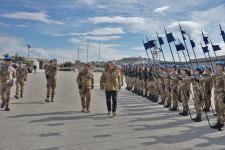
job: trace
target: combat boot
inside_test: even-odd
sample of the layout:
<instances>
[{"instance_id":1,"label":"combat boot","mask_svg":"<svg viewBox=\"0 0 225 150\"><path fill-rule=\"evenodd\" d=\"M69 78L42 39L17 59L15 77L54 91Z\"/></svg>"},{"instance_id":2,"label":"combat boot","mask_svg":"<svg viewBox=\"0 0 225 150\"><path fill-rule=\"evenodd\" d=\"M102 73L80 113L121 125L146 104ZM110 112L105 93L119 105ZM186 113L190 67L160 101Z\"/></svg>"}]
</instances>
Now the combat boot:
<instances>
[{"instance_id":1,"label":"combat boot","mask_svg":"<svg viewBox=\"0 0 225 150\"><path fill-rule=\"evenodd\" d=\"M143 91L141 91L140 94L140 96L143 96Z\"/></svg>"},{"instance_id":2,"label":"combat boot","mask_svg":"<svg viewBox=\"0 0 225 150\"><path fill-rule=\"evenodd\" d=\"M168 109L171 111L177 111L177 107L173 107L173 108Z\"/></svg>"},{"instance_id":3,"label":"combat boot","mask_svg":"<svg viewBox=\"0 0 225 150\"><path fill-rule=\"evenodd\" d=\"M8 104L7 106L6 104L5 111L10 111L9 106L8 108Z\"/></svg>"},{"instance_id":4,"label":"combat boot","mask_svg":"<svg viewBox=\"0 0 225 150\"><path fill-rule=\"evenodd\" d=\"M49 98L48 96L45 100L45 102L49 103Z\"/></svg>"},{"instance_id":5,"label":"combat boot","mask_svg":"<svg viewBox=\"0 0 225 150\"><path fill-rule=\"evenodd\" d=\"M1 106L1 108L4 108L5 106L5 102L3 102Z\"/></svg>"},{"instance_id":6,"label":"combat boot","mask_svg":"<svg viewBox=\"0 0 225 150\"><path fill-rule=\"evenodd\" d=\"M218 122L214 125L210 127L213 129L218 129L218 127L220 123Z\"/></svg>"},{"instance_id":7,"label":"combat boot","mask_svg":"<svg viewBox=\"0 0 225 150\"><path fill-rule=\"evenodd\" d=\"M15 95L14 98L19 99L19 96L17 95Z\"/></svg>"},{"instance_id":8,"label":"combat boot","mask_svg":"<svg viewBox=\"0 0 225 150\"><path fill-rule=\"evenodd\" d=\"M23 98L23 94L21 92L20 97L21 98Z\"/></svg>"},{"instance_id":9,"label":"combat boot","mask_svg":"<svg viewBox=\"0 0 225 150\"><path fill-rule=\"evenodd\" d=\"M145 93L143 97L146 97L147 99L147 93Z\"/></svg>"},{"instance_id":10,"label":"combat boot","mask_svg":"<svg viewBox=\"0 0 225 150\"><path fill-rule=\"evenodd\" d=\"M89 113L90 113L90 109L88 107L86 112Z\"/></svg>"},{"instance_id":11,"label":"combat boot","mask_svg":"<svg viewBox=\"0 0 225 150\"><path fill-rule=\"evenodd\" d=\"M192 119L193 121L197 122L201 122L202 121L201 116L202 115L198 115L196 118Z\"/></svg>"},{"instance_id":12,"label":"combat boot","mask_svg":"<svg viewBox=\"0 0 225 150\"><path fill-rule=\"evenodd\" d=\"M113 112L112 115L112 117L116 117L117 113L116 115L116 112Z\"/></svg>"},{"instance_id":13,"label":"combat boot","mask_svg":"<svg viewBox=\"0 0 225 150\"><path fill-rule=\"evenodd\" d=\"M217 130L219 131L223 131L224 124L219 123Z\"/></svg>"},{"instance_id":14,"label":"combat boot","mask_svg":"<svg viewBox=\"0 0 225 150\"><path fill-rule=\"evenodd\" d=\"M166 108L170 108L171 106L172 105L168 103L169 104L163 106Z\"/></svg>"},{"instance_id":15,"label":"combat boot","mask_svg":"<svg viewBox=\"0 0 225 150\"><path fill-rule=\"evenodd\" d=\"M152 102L158 102L158 96L156 96L158 95L154 96L154 101Z\"/></svg>"},{"instance_id":16,"label":"combat boot","mask_svg":"<svg viewBox=\"0 0 225 150\"><path fill-rule=\"evenodd\" d=\"M202 110L205 112L210 112L210 109L207 107L206 107Z\"/></svg>"},{"instance_id":17,"label":"combat boot","mask_svg":"<svg viewBox=\"0 0 225 150\"><path fill-rule=\"evenodd\" d=\"M165 100L164 102L163 100L158 103L160 105L164 105L165 104Z\"/></svg>"},{"instance_id":18,"label":"combat boot","mask_svg":"<svg viewBox=\"0 0 225 150\"><path fill-rule=\"evenodd\" d=\"M184 116L188 116L188 112L184 111L178 115Z\"/></svg>"},{"instance_id":19,"label":"combat boot","mask_svg":"<svg viewBox=\"0 0 225 150\"><path fill-rule=\"evenodd\" d=\"M152 95L150 94L149 93L148 100L151 100L152 99Z\"/></svg>"},{"instance_id":20,"label":"combat boot","mask_svg":"<svg viewBox=\"0 0 225 150\"><path fill-rule=\"evenodd\" d=\"M51 97L51 102L54 102L54 96Z\"/></svg>"}]
</instances>

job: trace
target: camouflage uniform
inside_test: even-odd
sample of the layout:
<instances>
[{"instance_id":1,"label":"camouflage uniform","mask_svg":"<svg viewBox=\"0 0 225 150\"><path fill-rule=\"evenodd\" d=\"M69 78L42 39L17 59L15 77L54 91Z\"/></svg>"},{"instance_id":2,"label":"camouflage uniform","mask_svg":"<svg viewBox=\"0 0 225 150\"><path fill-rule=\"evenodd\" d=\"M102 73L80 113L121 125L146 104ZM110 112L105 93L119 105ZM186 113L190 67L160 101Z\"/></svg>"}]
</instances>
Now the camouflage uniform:
<instances>
[{"instance_id":1,"label":"camouflage uniform","mask_svg":"<svg viewBox=\"0 0 225 150\"><path fill-rule=\"evenodd\" d=\"M205 104L205 106L204 111L208 111L210 110L211 102L211 98L212 82L212 77L211 75L207 75L205 74L203 79L202 80L202 87L203 85L202 90L203 95L202 93L203 100Z\"/></svg>"},{"instance_id":2,"label":"camouflage uniform","mask_svg":"<svg viewBox=\"0 0 225 150\"><path fill-rule=\"evenodd\" d=\"M8 111L9 111L9 107L8 109L10 98L10 90L13 85L13 78L15 77L16 71L13 67L6 64L2 64L0 67L0 86L1 98L3 102L2 106L1 107L2 109L5 105L6 106L5 110Z\"/></svg>"},{"instance_id":3,"label":"camouflage uniform","mask_svg":"<svg viewBox=\"0 0 225 150\"><path fill-rule=\"evenodd\" d=\"M190 96L190 82L189 78L185 78L181 80L180 81L180 89L181 99L183 107L183 113L182 111L181 115L186 116L188 115L188 103Z\"/></svg>"},{"instance_id":4,"label":"camouflage uniform","mask_svg":"<svg viewBox=\"0 0 225 150\"><path fill-rule=\"evenodd\" d=\"M79 73L76 80L79 88L79 92L81 100L82 108L83 112L86 109L88 112L90 108L91 96L91 90L93 89L94 85L94 80L93 73L89 71L81 71L83 72L79 72Z\"/></svg>"},{"instance_id":5,"label":"camouflage uniform","mask_svg":"<svg viewBox=\"0 0 225 150\"><path fill-rule=\"evenodd\" d=\"M16 70L16 80L17 78L16 83L16 93L15 97L18 98L20 92L20 96L22 99L23 95L24 87L26 80L28 72L28 69L27 71L26 67L20 65Z\"/></svg>"},{"instance_id":6,"label":"camouflage uniform","mask_svg":"<svg viewBox=\"0 0 225 150\"><path fill-rule=\"evenodd\" d=\"M223 101L225 96L225 74L221 74L223 75L216 75L213 79L214 91L214 95L215 107L217 114L217 125L218 123L223 126L224 125L225 117L225 105Z\"/></svg>"},{"instance_id":7,"label":"camouflage uniform","mask_svg":"<svg viewBox=\"0 0 225 150\"><path fill-rule=\"evenodd\" d=\"M58 66L54 64L50 64L45 67L45 71L47 82L47 86L46 84L47 90L47 97L46 102L49 102L50 95L51 97L51 101L53 102L54 97L55 93L56 83L57 67Z\"/></svg>"},{"instance_id":8,"label":"camouflage uniform","mask_svg":"<svg viewBox=\"0 0 225 150\"><path fill-rule=\"evenodd\" d=\"M162 71L159 75L158 79L159 89L160 94L161 98L161 102L159 104L163 105L165 102L166 97L165 88L165 83L164 85L165 79L165 73L163 72Z\"/></svg>"},{"instance_id":9,"label":"camouflage uniform","mask_svg":"<svg viewBox=\"0 0 225 150\"><path fill-rule=\"evenodd\" d=\"M170 76L170 84L171 94L171 98L173 102L173 107L174 108L170 109L176 111L178 106L178 74L176 73L171 73Z\"/></svg>"}]
</instances>

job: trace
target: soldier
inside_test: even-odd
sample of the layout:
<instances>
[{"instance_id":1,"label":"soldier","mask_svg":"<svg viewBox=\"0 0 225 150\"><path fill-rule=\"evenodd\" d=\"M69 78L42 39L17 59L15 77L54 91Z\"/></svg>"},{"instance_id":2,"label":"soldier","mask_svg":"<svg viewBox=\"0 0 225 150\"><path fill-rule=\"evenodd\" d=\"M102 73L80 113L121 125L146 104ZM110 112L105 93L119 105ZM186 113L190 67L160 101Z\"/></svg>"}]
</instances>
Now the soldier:
<instances>
[{"instance_id":1,"label":"soldier","mask_svg":"<svg viewBox=\"0 0 225 150\"><path fill-rule=\"evenodd\" d=\"M171 97L173 103L173 107L168 110L172 111L177 111L178 105L178 81L177 66L175 65L173 65L171 69L170 79L170 83Z\"/></svg>"},{"instance_id":2,"label":"soldier","mask_svg":"<svg viewBox=\"0 0 225 150\"><path fill-rule=\"evenodd\" d=\"M28 70L26 68L22 63L21 61L17 63L19 64L17 65L19 65L16 70L16 91L15 98L18 99L19 97L19 92L20 94L20 98L24 98L23 97L24 86L27 79Z\"/></svg>"},{"instance_id":3,"label":"soldier","mask_svg":"<svg viewBox=\"0 0 225 150\"><path fill-rule=\"evenodd\" d=\"M215 109L216 107L217 117L217 121L216 125L212 126L212 128L217 129L219 130L217 131L222 131L224 126L225 116L224 111L225 113L225 78L224 69L225 63L222 61L218 61L220 62L216 62L216 72L215 76L213 76L214 95Z\"/></svg>"},{"instance_id":4,"label":"soldier","mask_svg":"<svg viewBox=\"0 0 225 150\"><path fill-rule=\"evenodd\" d=\"M161 101L159 103L160 105L164 105L165 103L166 96L165 93L165 86L164 82L165 78L164 66L160 66L159 70L158 81L159 89L160 93L159 91L161 97Z\"/></svg>"},{"instance_id":5,"label":"soldier","mask_svg":"<svg viewBox=\"0 0 225 150\"><path fill-rule=\"evenodd\" d=\"M91 65L89 64L85 64L84 67L83 71L79 72L79 73L76 80L78 85L79 91L80 96L81 100L82 109L81 112L85 112L85 109L88 114L90 111L91 95L91 90L93 90L94 86L94 77L92 72L91 71Z\"/></svg>"},{"instance_id":6,"label":"soldier","mask_svg":"<svg viewBox=\"0 0 225 150\"><path fill-rule=\"evenodd\" d=\"M190 72L188 68L182 68L181 71L181 76L177 77L180 79L180 91L181 99L183 107L183 112L179 114L181 115L184 116L186 116L188 115L188 103L190 96L190 82L189 77L191 73Z\"/></svg>"},{"instance_id":7,"label":"soldier","mask_svg":"<svg viewBox=\"0 0 225 150\"><path fill-rule=\"evenodd\" d=\"M202 102L201 87L202 87L201 85L200 78L201 80L201 75L203 72L202 67L200 66L196 66L195 70L194 71L194 76L191 77L191 80L193 88L194 104L196 112L196 118L193 119L193 121L197 122L201 122L202 118L201 120L202 106Z\"/></svg>"},{"instance_id":8,"label":"soldier","mask_svg":"<svg viewBox=\"0 0 225 150\"><path fill-rule=\"evenodd\" d=\"M51 102L54 102L54 98L56 85L56 81L57 69L58 71L57 65L55 60L50 60L49 64L45 67L45 73L47 81L47 98L45 100L46 102L50 102L49 100L51 95Z\"/></svg>"},{"instance_id":9,"label":"soldier","mask_svg":"<svg viewBox=\"0 0 225 150\"><path fill-rule=\"evenodd\" d=\"M117 106L117 98L118 92L121 82L120 76L118 72L115 67L114 63L110 61L106 64L106 69L102 74L100 81L100 88L101 90L105 90L107 104L108 114L109 116L111 113L112 110L112 116L114 117L116 116ZM112 103L111 105L111 101L112 99Z\"/></svg>"},{"instance_id":10,"label":"soldier","mask_svg":"<svg viewBox=\"0 0 225 150\"><path fill-rule=\"evenodd\" d=\"M210 111L211 101L211 95L212 85L212 81L211 68L209 67L205 67L203 76L204 78L202 79L203 85L202 89L203 91L202 90L203 95L203 99L205 104L205 108L202 110L208 112Z\"/></svg>"},{"instance_id":11,"label":"soldier","mask_svg":"<svg viewBox=\"0 0 225 150\"><path fill-rule=\"evenodd\" d=\"M2 102L1 108L4 108L5 106L5 111L9 111L10 109L9 110L10 93L11 87L12 87L14 82L13 78L14 78L16 74L16 70L12 67L12 61L11 57L7 56L4 59L5 63L1 65L0 70L0 85L1 97L3 104Z\"/></svg>"}]
</instances>

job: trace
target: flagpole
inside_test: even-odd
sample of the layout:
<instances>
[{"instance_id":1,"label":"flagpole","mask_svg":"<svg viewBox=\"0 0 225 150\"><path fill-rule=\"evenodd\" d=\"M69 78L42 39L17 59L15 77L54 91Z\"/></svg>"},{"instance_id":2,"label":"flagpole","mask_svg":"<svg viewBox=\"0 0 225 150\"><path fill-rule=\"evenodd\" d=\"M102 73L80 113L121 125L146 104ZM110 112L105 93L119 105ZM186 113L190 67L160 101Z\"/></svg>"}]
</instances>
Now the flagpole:
<instances>
[{"instance_id":1,"label":"flagpole","mask_svg":"<svg viewBox=\"0 0 225 150\"><path fill-rule=\"evenodd\" d=\"M163 56L164 62L164 64L166 60L165 59L164 53L162 47L160 43L159 42L161 52ZM156 31L157 37L158 40L159 38L158 33Z\"/></svg>"},{"instance_id":2,"label":"flagpole","mask_svg":"<svg viewBox=\"0 0 225 150\"><path fill-rule=\"evenodd\" d=\"M28 45L28 60L30 56L30 53L29 50L30 52L29 48L30 49Z\"/></svg>"},{"instance_id":3,"label":"flagpole","mask_svg":"<svg viewBox=\"0 0 225 150\"><path fill-rule=\"evenodd\" d=\"M187 47L186 40L185 42L184 37L183 40L187 53L189 58L190 64L193 70L192 60L191 62L191 60L188 48ZM179 22L180 31L182 31L180 23ZM183 35L182 33L182 38L183 36Z\"/></svg>"},{"instance_id":4,"label":"flagpole","mask_svg":"<svg viewBox=\"0 0 225 150\"><path fill-rule=\"evenodd\" d=\"M156 62L152 52L150 45L149 45L147 36L146 35L147 42L149 46L152 57L154 64L155 66Z\"/></svg>"},{"instance_id":5,"label":"flagpole","mask_svg":"<svg viewBox=\"0 0 225 150\"><path fill-rule=\"evenodd\" d=\"M213 70L214 73L214 68L212 62L209 52L208 50L207 54L208 53L209 58L211 65L211 66ZM204 51L203 52L206 59L207 62L207 58ZM200 43L201 47L202 47L201 41Z\"/></svg>"},{"instance_id":6,"label":"flagpole","mask_svg":"<svg viewBox=\"0 0 225 150\"><path fill-rule=\"evenodd\" d=\"M198 66L199 64L199 63L197 59L196 54L193 47L191 45L192 49L193 53L194 53L195 59L197 63ZM189 39L191 41L190 35L188 33Z\"/></svg>"},{"instance_id":7,"label":"flagpole","mask_svg":"<svg viewBox=\"0 0 225 150\"><path fill-rule=\"evenodd\" d=\"M167 39L168 44L169 44L170 52L171 52L174 63L175 65L175 61L174 57L170 43L168 41ZM167 32L165 28L165 26L164 29L167 36Z\"/></svg>"}]
</instances>

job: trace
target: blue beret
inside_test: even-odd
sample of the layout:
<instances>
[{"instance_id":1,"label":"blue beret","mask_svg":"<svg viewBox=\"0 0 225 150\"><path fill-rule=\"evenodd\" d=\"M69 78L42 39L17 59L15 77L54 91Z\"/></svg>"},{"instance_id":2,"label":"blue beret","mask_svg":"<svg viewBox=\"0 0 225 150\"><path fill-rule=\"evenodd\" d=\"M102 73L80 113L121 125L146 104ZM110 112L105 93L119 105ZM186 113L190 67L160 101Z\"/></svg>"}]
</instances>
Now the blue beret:
<instances>
[{"instance_id":1,"label":"blue beret","mask_svg":"<svg viewBox=\"0 0 225 150\"><path fill-rule=\"evenodd\" d=\"M4 58L4 61L12 61L12 58L9 56L8 56Z\"/></svg>"},{"instance_id":2,"label":"blue beret","mask_svg":"<svg viewBox=\"0 0 225 150\"><path fill-rule=\"evenodd\" d=\"M218 61L214 64L219 65L225 66L225 62L223 61Z\"/></svg>"},{"instance_id":3,"label":"blue beret","mask_svg":"<svg viewBox=\"0 0 225 150\"><path fill-rule=\"evenodd\" d=\"M201 66L196 66L194 69L194 70L199 71L201 72L203 69Z\"/></svg>"}]
</instances>

